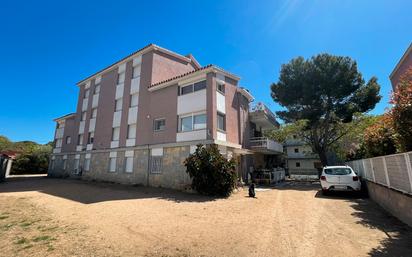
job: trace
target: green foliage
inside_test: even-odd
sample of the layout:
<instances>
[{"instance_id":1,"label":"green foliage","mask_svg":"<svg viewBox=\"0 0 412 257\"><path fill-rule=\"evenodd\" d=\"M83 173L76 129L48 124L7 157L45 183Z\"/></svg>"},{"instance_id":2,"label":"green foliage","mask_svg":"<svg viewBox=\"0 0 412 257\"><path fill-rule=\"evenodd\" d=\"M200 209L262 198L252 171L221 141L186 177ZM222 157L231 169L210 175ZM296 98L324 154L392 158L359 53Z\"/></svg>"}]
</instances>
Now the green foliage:
<instances>
[{"instance_id":1,"label":"green foliage","mask_svg":"<svg viewBox=\"0 0 412 257\"><path fill-rule=\"evenodd\" d=\"M201 194L213 196L229 196L233 191L236 186L237 176L235 168L235 161L232 159L228 160L220 154L217 145L211 145L204 148L201 144L197 146L196 151L187 158L184 163L187 169L186 171L192 179L192 188Z\"/></svg>"},{"instance_id":2,"label":"green foliage","mask_svg":"<svg viewBox=\"0 0 412 257\"><path fill-rule=\"evenodd\" d=\"M304 133L304 129L306 125L306 121L302 120L300 120L295 122L286 124L282 124L278 129L269 130L264 132L265 136L276 141L280 143L284 143L287 139L289 139L294 135L296 135L303 139L302 133Z\"/></svg>"},{"instance_id":3,"label":"green foliage","mask_svg":"<svg viewBox=\"0 0 412 257\"><path fill-rule=\"evenodd\" d=\"M366 154L365 149L362 143L364 139L364 135L368 127L369 127L376 123L379 118L379 116L359 114L356 114L351 122L343 124L344 135L332 146L333 150L341 161L345 161L349 159L358 158L363 156Z\"/></svg>"},{"instance_id":4,"label":"green foliage","mask_svg":"<svg viewBox=\"0 0 412 257\"><path fill-rule=\"evenodd\" d=\"M328 54L320 54L307 60L301 57L292 60L287 64L282 65L279 81L271 85L271 95L272 99L287 109L276 114L287 123L292 123L301 120L306 120L306 125L302 131L302 135L316 153L318 153L323 165L327 165L326 153L332 149L334 144L348 132L344 127L346 123L351 122L355 113L363 113L372 109L381 98L379 94L380 87L374 76L366 84L357 68L357 63L348 57L333 56Z\"/></svg>"},{"instance_id":5,"label":"green foliage","mask_svg":"<svg viewBox=\"0 0 412 257\"><path fill-rule=\"evenodd\" d=\"M394 129L397 134L397 140L399 144L400 151L412 151L412 68L409 68L401 77L399 82L396 87L396 91L392 95L391 103L393 104L393 108L391 111Z\"/></svg>"},{"instance_id":6,"label":"green foliage","mask_svg":"<svg viewBox=\"0 0 412 257\"><path fill-rule=\"evenodd\" d=\"M381 116L376 123L372 125L367 128L364 135L363 146L365 150L365 157L368 158L372 157L392 154L396 153L397 149L396 143L395 132L393 127L393 123L392 116L388 113Z\"/></svg>"},{"instance_id":7,"label":"green foliage","mask_svg":"<svg viewBox=\"0 0 412 257\"><path fill-rule=\"evenodd\" d=\"M52 144L50 143L43 145L30 141L11 142L8 138L4 136L0 136L0 151L13 151L18 153L16 159L13 161L11 173L14 174L38 174L47 173L49 160L49 157L52 151Z\"/></svg>"}]
</instances>

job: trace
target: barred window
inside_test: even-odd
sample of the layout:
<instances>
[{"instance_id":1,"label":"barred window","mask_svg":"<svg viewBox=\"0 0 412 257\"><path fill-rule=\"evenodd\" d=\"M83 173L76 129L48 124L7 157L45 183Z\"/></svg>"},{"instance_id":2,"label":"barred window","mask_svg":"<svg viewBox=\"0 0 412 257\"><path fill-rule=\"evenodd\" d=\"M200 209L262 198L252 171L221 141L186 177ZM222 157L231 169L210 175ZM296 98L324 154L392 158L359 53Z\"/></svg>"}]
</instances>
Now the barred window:
<instances>
[{"instance_id":1,"label":"barred window","mask_svg":"<svg viewBox=\"0 0 412 257\"><path fill-rule=\"evenodd\" d=\"M155 173L157 174L162 173L162 156L152 156L151 163L151 173Z\"/></svg>"}]
</instances>

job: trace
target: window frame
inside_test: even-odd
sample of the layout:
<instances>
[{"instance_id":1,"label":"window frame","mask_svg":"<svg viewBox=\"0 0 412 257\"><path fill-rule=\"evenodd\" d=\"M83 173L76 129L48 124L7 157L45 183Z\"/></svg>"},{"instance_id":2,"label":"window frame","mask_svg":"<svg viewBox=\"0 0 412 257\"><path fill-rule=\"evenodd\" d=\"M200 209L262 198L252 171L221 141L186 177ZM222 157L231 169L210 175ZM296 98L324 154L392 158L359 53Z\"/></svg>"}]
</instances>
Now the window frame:
<instances>
[{"instance_id":1,"label":"window frame","mask_svg":"<svg viewBox=\"0 0 412 257\"><path fill-rule=\"evenodd\" d=\"M151 156L150 171L151 174L162 174L163 168L163 156Z\"/></svg>"},{"instance_id":2,"label":"window frame","mask_svg":"<svg viewBox=\"0 0 412 257\"><path fill-rule=\"evenodd\" d=\"M112 131L111 141L119 141L120 139L120 127L114 127L113 126ZM117 134L117 138L116 140L114 136L115 134L115 130L118 131Z\"/></svg>"},{"instance_id":3,"label":"window frame","mask_svg":"<svg viewBox=\"0 0 412 257\"><path fill-rule=\"evenodd\" d=\"M137 124L133 123L135 124L128 124L127 129L127 139L136 139L136 137L137 131L136 133L137 128ZM134 126L134 137L130 137L130 130L131 132L130 127L133 126Z\"/></svg>"},{"instance_id":4,"label":"window frame","mask_svg":"<svg viewBox=\"0 0 412 257\"><path fill-rule=\"evenodd\" d=\"M217 82L216 90L220 93L224 95L225 95L225 83L223 83ZM219 88L222 87L222 89Z\"/></svg>"},{"instance_id":5,"label":"window frame","mask_svg":"<svg viewBox=\"0 0 412 257\"><path fill-rule=\"evenodd\" d=\"M203 130L207 128L207 113L205 112L201 112L197 113L192 113L178 116L178 132L188 132L192 131ZM198 116L205 116L205 123L204 127L200 128L195 128L195 118ZM188 130L183 130L182 127L183 123L182 120L187 118L191 118L191 128ZM203 123L198 123L201 124Z\"/></svg>"},{"instance_id":6,"label":"window frame","mask_svg":"<svg viewBox=\"0 0 412 257\"><path fill-rule=\"evenodd\" d=\"M166 128L166 119L164 118L156 118L158 119L154 119L153 122L153 131L156 132L164 131ZM164 123L163 128L156 129L156 122L160 122L158 121L163 121Z\"/></svg>"},{"instance_id":7,"label":"window frame","mask_svg":"<svg viewBox=\"0 0 412 257\"><path fill-rule=\"evenodd\" d=\"M84 171L90 171L91 158L85 158L84 161L83 167Z\"/></svg>"},{"instance_id":8,"label":"window frame","mask_svg":"<svg viewBox=\"0 0 412 257\"><path fill-rule=\"evenodd\" d=\"M115 109L114 107L115 111L114 109L115 112L122 111L123 107L123 98L117 98L119 99L115 99ZM120 109L116 109L118 108L118 103L120 103Z\"/></svg>"},{"instance_id":9,"label":"window frame","mask_svg":"<svg viewBox=\"0 0 412 257\"><path fill-rule=\"evenodd\" d=\"M112 172L112 173L116 172L117 164L117 157L109 157L108 170L108 172ZM112 171L112 168L112 161L114 161L114 167Z\"/></svg>"},{"instance_id":10,"label":"window frame","mask_svg":"<svg viewBox=\"0 0 412 257\"><path fill-rule=\"evenodd\" d=\"M90 89L88 88L89 89L85 89L84 93L84 97L82 98L87 99L88 99L90 95Z\"/></svg>"},{"instance_id":11,"label":"window frame","mask_svg":"<svg viewBox=\"0 0 412 257\"><path fill-rule=\"evenodd\" d=\"M94 95L95 95L99 94L101 89L100 83L96 84L95 83L94 89L94 93L93 91Z\"/></svg>"},{"instance_id":12,"label":"window frame","mask_svg":"<svg viewBox=\"0 0 412 257\"><path fill-rule=\"evenodd\" d=\"M138 76L137 74L136 76L135 72L135 68L136 69L140 67L140 69L141 69L141 64L138 64L132 67L132 79L134 79L140 77L141 73L141 70L140 71Z\"/></svg>"},{"instance_id":13,"label":"window frame","mask_svg":"<svg viewBox=\"0 0 412 257\"><path fill-rule=\"evenodd\" d=\"M138 105L139 99L138 100L139 96L139 93L134 93L136 94L131 94L130 97L130 102L129 106L130 108L135 107L139 106ZM132 105L132 100L134 96L135 96L137 100L136 99L136 103Z\"/></svg>"},{"instance_id":14,"label":"window frame","mask_svg":"<svg viewBox=\"0 0 412 257\"><path fill-rule=\"evenodd\" d=\"M71 144L71 136L66 136L66 140L65 141L66 145L69 144Z\"/></svg>"},{"instance_id":15,"label":"window frame","mask_svg":"<svg viewBox=\"0 0 412 257\"><path fill-rule=\"evenodd\" d=\"M77 145L83 145L84 135L85 134L78 134L78 136L77 141L78 139Z\"/></svg>"},{"instance_id":16,"label":"window frame","mask_svg":"<svg viewBox=\"0 0 412 257\"><path fill-rule=\"evenodd\" d=\"M97 108L98 107L94 108L93 107L91 115L91 119L93 119L97 117Z\"/></svg>"},{"instance_id":17,"label":"window frame","mask_svg":"<svg viewBox=\"0 0 412 257\"><path fill-rule=\"evenodd\" d=\"M117 80L116 78L117 85L120 85L124 83L125 79L125 71L121 72L117 74ZM122 82L121 80L122 77Z\"/></svg>"},{"instance_id":18,"label":"window frame","mask_svg":"<svg viewBox=\"0 0 412 257\"><path fill-rule=\"evenodd\" d=\"M295 166L296 168L300 168L301 167L301 163L299 162L295 162Z\"/></svg>"},{"instance_id":19,"label":"window frame","mask_svg":"<svg viewBox=\"0 0 412 257\"><path fill-rule=\"evenodd\" d=\"M219 131L226 132L226 114L222 114L224 113L217 112L217 118L216 123L218 132ZM219 128L219 116L223 117L223 129L221 128Z\"/></svg>"},{"instance_id":20,"label":"window frame","mask_svg":"<svg viewBox=\"0 0 412 257\"><path fill-rule=\"evenodd\" d=\"M83 111L81 115L81 121L85 121L87 117L87 112L85 111Z\"/></svg>"},{"instance_id":21,"label":"window frame","mask_svg":"<svg viewBox=\"0 0 412 257\"><path fill-rule=\"evenodd\" d=\"M133 173L134 159L134 157L125 157L124 164L124 172L127 173ZM128 160L130 160L131 158L131 170L126 169L128 168Z\"/></svg>"},{"instance_id":22,"label":"window frame","mask_svg":"<svg viewBox=\"0 0 412 257\"><path fill-rule=\"evenodd\" d=\"M94 142L94 132L90 132L89 131L88 136L87 144L93 144Z\"/></svg>"}]
</instances>

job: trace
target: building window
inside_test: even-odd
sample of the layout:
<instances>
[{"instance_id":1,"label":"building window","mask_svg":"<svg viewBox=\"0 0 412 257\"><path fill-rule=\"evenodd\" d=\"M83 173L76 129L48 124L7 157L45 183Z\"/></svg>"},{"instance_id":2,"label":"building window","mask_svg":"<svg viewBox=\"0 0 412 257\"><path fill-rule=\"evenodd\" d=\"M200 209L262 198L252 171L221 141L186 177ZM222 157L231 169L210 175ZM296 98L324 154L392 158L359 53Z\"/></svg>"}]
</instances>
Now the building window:
<instances>
[{"instance_id":1,"label":"building window","mask_svg":"<svg viewBox=\"0 0 412 257\"><path fill-rule=\"evenodd\" d=\"M204 81L196 82L196 83L181 87L179 87L178 94L179 95L183 95L191 93L197 91L201 90L206 89L207 85L206 80L202 80Z\"/></svg>"},{"instance_id":2,"label":"building window","mask_svg":"<svg viewBox=\"0 0 412 257\"><path fill-rule=\"evenodd\" d=\"M80 160L79 159L75 159L74 162L74 170L77 171L79 170L80 162Z\"/></svg>"},{"instance_id":3,"label":"building window","mask_svg":"<svg viewBox=\"0 0 412 257\"><path fill-rule=\"evenodd\" d=\"M136 78L140 76L140 74L141 66L139 65L137 65L133 67L132 76L132 78Z\"/></svg>"},{"instance_id":4,"label":"building window","mask_svg":"<svg viewBox=\"0 0 412 257\"><path fill-rule=\"evenodd\" d=\"M197 114L199 115L194 115L193 124L193 126L194 130L201 129L205 129L206 127L206 114Z\"/></svg>"},{"instance_id":5,"label":"building window","mask_svg":"<svg viewBox=\"0 0 412 257\"><path fill-rule=\"evenodd\" d=\"M90 169L90 158L85 158L84 165L84 169L85 171L89 171Z\"/></svg>"},{"instance_id":6,"label":"building window","mask_svg":"<svg viewBox=\"0 0 412 257\"><path fill-rule=\"evenodd\" d=\"M194 84L194 91L198 91L201 90L206 89L206 80L202 81L201 81Z\"/></svg>"},{"instance_id":7,"label":"building window","mask_svg":"<svg viewBox=\"0 0 412 257\"><path fill-rule=\"evenodd\" d=\"M85 121L86 119L87 112L86 114L86 112L82 112L81 119L81 121Z\"/></svg>"},{"instance_id":8,"label":"building window","mask_svg":"<svg viewBox=\"0 0 412 257\"><path fill-rule=\"evenodd\" d=\"M138 96L139 96L137 93L130 96L130 107L134 107L138 105Z\"/></svg>"},{"instance_id":9,"label":"building window","mask_svg":"<svg viewBox=\"0 0 412 257\"><path fill-rule=\"evenodd\" d=\"M119 111L122 110L122 102L123 104L122 98L115 100L115 111Z\"/></svg>"},{"instance_id":10,"label":"building window","mask_svg":"<svg viewBox=\"0 0 412 257\"><path fill-rule=\"evenodd\" d=\"M117 83L118 85L123 83L125 79L125 72L121 72L120 74L119 72L117 79Z\"/></svg>"},{"instance_id":11,"label":"building window","mask_svg":"<svg viewBox=\"0 0 412 257\"><path fill-rule=\"evenodd\" d=\"M225 116L224 114L218 113L217 116L217 129L222 131L226 131Z\"/></svg>"},{"instance_id":12,"label":"building window","mask_svg":"<svg viewBox=\"0 0 412 257\"><path fill-rule=\"evenodd\" d=\"M129 173L133 172L133 157L126 157L125 160L125 172Z\"/></svg>"},{"instance_id":13,"label":"building window","mask_svg":"<svg viewBox=\"0 0 412 257\"><path fill-rule=\"evenodd\" d=\"M63 159L63 170L65 171L67 168L67 159Z\"/></svg>"},{"instance_id":14,"label":"building window","mask_svg":"<svg viewBox=\"0 0 412 257\"><path fill-rule=\"evenodd\" d=\"M117 141L119 140L120 132L120 127L116 127L112 129L112 141Z\"/></svg>"},{"instance_id":15,"label":"building window","mask_svg":"<svg viewBox=\"0 0 412 257\"><path fill-rule=\"evenodd\" d=\"M187 131L191 131L192 129L192 116L188 116L186 117L182 117L180 120L180 131L184 132Z\"/></svg>"},{"instance_id":16,"label":"building window","mask_svg":"<svg viewBox=\"0 0 412 257\"><path fill-rule=\"evenodd\" d=\"M180 124L179 131L183 132L188 131L196 130L201 129L205 129L206 127L206 114L196 114L198 115L193 115L182 117L180 119Z\"/></svg>"},{"instance_id":17,"label":"building window","mask_svg":"<svg viewBox=\"0 0 412 257\"><path fill-rule=\"evenodd\" d=\"M88 144L93 144L94 140L94 132L89 132L88 135Z\"/></svg>"},{"instance_id":18,"label":"building window","mask_svg":"<svg viewBox=\"0 0 412 257\"><path fill-rule=\"evenodd\" d=\"M217 86L217 91L218 91L223 94L225 93L225 85L224 84L218 83Z\"/></svg>"},{"instance_id":19,"label":"building window","mask_svg":"<svg viewBox=\"0 0 412 257\"><path fill-rule=\"evenodd\" d=\"M162 172L162 156L152 156L151 159L151 173L153 173L158 174Z\"/></svg>"},{"instance_id":20,"label":"building window","mask_svg":"<svg viewBox=\"0 0 412 257\"><path fill-rule=\"evenodd\" d=\"M154 131L163 131L165 128L165 119L158 119L154 120Z\"/></svg>"},{"instance_id":21,"label":"building window","mask_svg":"<svg viewBox=\"0 0 412 257\"><path fill-rule=\"evenodd\" d=\"M99 94L100 90L100 84L96 84L94 90L94 94Z\"/></svg>"},{"instance_id":22,"label":"building window","mask_svg":"<svg viewBox=\"0 0 412 257\"><path fill-rule=\"evenodd\" d=\"M82 145L83 143L83 134L79 134L78 137L78 145Z\"/></svg>"},{"instance_id":23,"label":"building window","mask_svg":"<svg viewBox=\"0 0 412 257\"><path fill-rule=\"evenodd\" d=\"M299 153L299 148L295 148L294 151L295 153Z\"/></svg>"},{"instance_id":24,"label":"building window","mask_svg":"<svg viewBox=\"0 0 412 257\"><path fill-rule=\"evenodd\" d=\"M92 118L91 116L92 119L97 117L97 108L93 108L92 111Z\"/></svg>"},{"instance_id":25,"label":"building window","mask_svg":"<svg viewBox=\"0 0 412 257\"><path fill-rule=\"evenodd\" d=\"M116 163L117 159L116 157L113 157L109 158L109 172L115 172L116 170Z\"/></svg>"},{"instance_id":26,"label":"building window","mask_svg":"<svg viewBox=\"0 0 412 257\"><path fill-rule=\"evenodd\" d=\"M84 97L85 99L89 97L90 91L89 89L86 89L84 93Z\"/></svg>"},{"instance_id":27,"label":"building window","mask_svg":"<svg viewBox=\"0 0 412 257\"><path fill-rule=\"evenodd\" d=\"M132 124L128 125L128 139L135 139L136 137L136 124Z\"/></svg>"},{"instance_id":28,"label":"building window","mask_svg":"<svg viewBox=\"0 0 412 257\"><path fill-rule=\"evenodd\" d=\"M71 144L71 138L72 137L68 136L66 138L66 144Z\"/></svg>"},{"instance_id":29,"label":"building window","mask_svg":"<svg viewBox=\"0 0 412 257\"><path fill-rule=\"evenodd\" d=\"M296 162L295 165L296 163L296 167L300 167L301 166L300 162Z\"/></svg>"},{"instance_id":30,"label":"building window","mask_svg":"<svg viewBox=\"0 0 412 257\"><path fill-rule=\"evenodd\" d=\"M183 95L188 94L193 92L193 83L192 85L188 85L188 86L181 87L181 95Z\"/></svg>"},{"instance_id":31,"label":"building window","mask_svg":"<svg viewBox=\"0 0 412 257\"><path fill-rule=\"evenodd\" d=\"M297 136L295 135L293 135L293 139L297 139Z\"/></svg>"}]
</instances>

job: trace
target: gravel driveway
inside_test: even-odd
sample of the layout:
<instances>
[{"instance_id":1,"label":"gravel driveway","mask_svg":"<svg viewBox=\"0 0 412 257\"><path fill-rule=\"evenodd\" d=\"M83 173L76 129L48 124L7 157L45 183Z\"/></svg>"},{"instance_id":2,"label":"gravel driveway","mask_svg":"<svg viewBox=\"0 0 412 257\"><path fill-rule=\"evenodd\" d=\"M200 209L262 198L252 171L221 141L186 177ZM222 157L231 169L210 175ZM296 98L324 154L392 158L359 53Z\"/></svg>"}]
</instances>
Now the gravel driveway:
<instances>
[{"instance_id":1,"label":"gravel driveway","mask_svg":"<svg viewBox=\"0 0 412 257\"><path fill-rule=\"evenodd\" d=\"M286 183L273 189L258 191L256 200L247 197L247 190L241 190L227 199L217 199L163 189L127 186L69 180L42 178L15 178L9 182L0 184L0 256L331 256L412 256L412 229L390 216L369 199L361 199L351 195L343 194L325 197L319 192L319 185L307 183Z\"/></svg>"}]
</instances>

